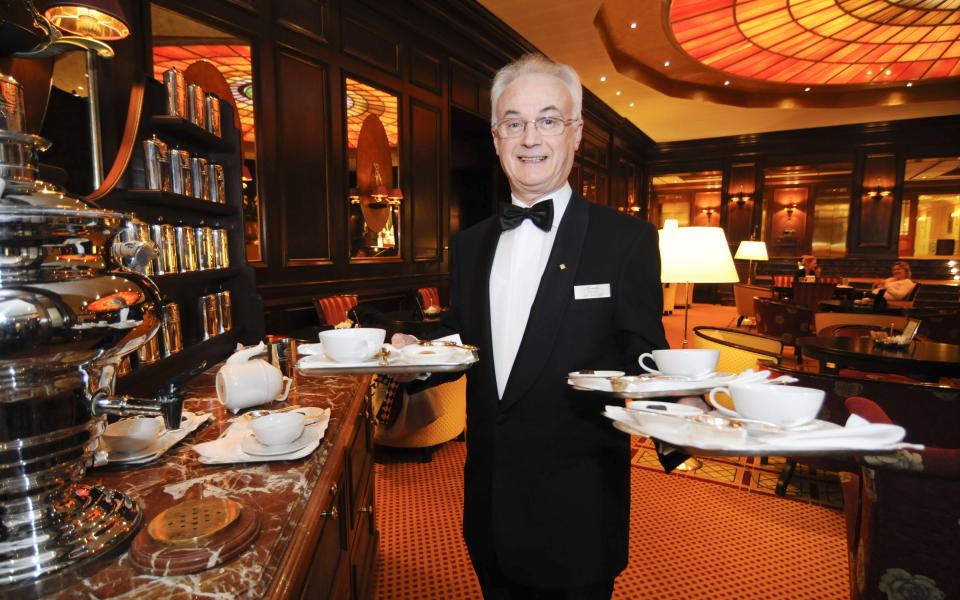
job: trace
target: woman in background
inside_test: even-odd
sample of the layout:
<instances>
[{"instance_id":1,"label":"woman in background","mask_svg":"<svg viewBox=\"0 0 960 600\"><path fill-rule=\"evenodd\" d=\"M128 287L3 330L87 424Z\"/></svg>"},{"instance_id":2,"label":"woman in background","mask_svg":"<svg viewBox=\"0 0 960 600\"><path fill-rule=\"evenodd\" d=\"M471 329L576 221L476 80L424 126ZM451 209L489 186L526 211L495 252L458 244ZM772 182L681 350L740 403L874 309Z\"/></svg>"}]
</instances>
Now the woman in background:
<instances>
[{"instance_id":1,"label":"woman in background","mask_svg":"<svg viewBox=\"0 0 960 600\"><path fill-rule=\"evenodd\" d=\"M875 292L881 289L885 289L884 299L889 300L902 300L909 296L916 284L911 278L911 270L909 264L903 261L896 261L891 268L892 276L875 284L872 290Z\"/></svg>"}]
</instances>

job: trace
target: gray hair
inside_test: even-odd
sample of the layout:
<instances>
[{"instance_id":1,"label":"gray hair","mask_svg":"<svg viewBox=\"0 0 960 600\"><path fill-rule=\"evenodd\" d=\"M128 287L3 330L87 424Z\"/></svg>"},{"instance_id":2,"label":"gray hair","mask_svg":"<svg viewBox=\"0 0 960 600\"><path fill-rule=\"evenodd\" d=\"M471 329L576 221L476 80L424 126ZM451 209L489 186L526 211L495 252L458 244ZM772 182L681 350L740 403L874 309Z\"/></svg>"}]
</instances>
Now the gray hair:
<instances>
[{"instance_id":1,"label":"gray hair","mask_svg":"<svg viewBox=\"0 0 960 600\"><path fill-rule=\"evenodd\" d=\"M571 66L552 61L541 54L531 53L524 56L500 69L494 77L491 89L491 124L496 126L497 120L496 109L499 98L505 89L514 81L523 75L541 74L550 75L559 79L567 88L571 95L574 115L565 115L565 118L580 119L582 110L582 86L579 76Z\"/></svg>"}]
</instances>

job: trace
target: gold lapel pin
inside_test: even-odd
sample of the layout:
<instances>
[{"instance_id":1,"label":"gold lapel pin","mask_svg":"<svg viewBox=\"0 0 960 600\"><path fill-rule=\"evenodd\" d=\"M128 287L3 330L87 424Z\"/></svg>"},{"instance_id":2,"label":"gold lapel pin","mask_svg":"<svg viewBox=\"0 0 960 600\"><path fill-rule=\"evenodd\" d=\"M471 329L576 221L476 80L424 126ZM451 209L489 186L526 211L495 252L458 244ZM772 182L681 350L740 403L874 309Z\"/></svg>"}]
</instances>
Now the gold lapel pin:
<instances>
[{"instance_id":1,"label":"gold lapel pin","mask_svg":"<svg viewBox=\"0 0 960 600\"><path fill-rule=\"evenodd\" d=\"M564 270L566 269L566 265L563 263L562 262L559 266L560 270Z\"/></svg>"}]
</instances>

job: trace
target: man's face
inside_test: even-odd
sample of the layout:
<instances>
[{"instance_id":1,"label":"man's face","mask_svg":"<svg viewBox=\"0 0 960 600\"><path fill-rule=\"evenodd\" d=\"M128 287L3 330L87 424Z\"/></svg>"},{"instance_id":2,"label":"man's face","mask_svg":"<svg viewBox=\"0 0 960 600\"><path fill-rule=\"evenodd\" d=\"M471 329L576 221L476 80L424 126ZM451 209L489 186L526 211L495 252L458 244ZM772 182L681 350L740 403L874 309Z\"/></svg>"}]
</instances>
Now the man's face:
<instances>
[{"instance_id":1,"label":"man's face","mask_svg":"<svg viewBox=\"0 0 960 600\"><path fill-rule=\"evenodd\" d=\"M527 123L524 131L519 137L500 138L494 130L493 141L503 169L509 180L513 194L527 204L562 186L567 180L573 164L574 156L582 136L582 122L578 121L566 126L562 134L557 136L543 136L532 123ZM523 75L515 80L503 91L494 110L498 122L510 117L530 121L543 117L557 117L564 120L575 118L572 98L567 88L558 78L544 74Z\"/></svg>"}]
</instances>

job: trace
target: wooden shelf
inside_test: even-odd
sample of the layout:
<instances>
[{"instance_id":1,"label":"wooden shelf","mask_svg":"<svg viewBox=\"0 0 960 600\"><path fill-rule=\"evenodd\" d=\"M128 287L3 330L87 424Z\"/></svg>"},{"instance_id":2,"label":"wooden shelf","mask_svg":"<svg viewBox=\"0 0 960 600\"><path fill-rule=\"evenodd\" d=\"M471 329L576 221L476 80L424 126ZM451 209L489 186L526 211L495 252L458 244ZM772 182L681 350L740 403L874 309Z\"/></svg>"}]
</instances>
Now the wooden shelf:
<instances>
[{"instance_id":1,"label":"wooden shelf","mask_svg":"<svg viewBox=\"0 0 960 600\"><path fill-rule=\"evenodd\" d=\"M156 362L138 367L128 374L117 380L116 391L117 395L128 394L144 397L152 397L165 385L185 373L197 367L206 360L208 368L234 351L237 342L241 336L241 329L235 328L227 332L202 341L185 346L181 351L171 356L162 358Z\"/></svg>"},{"instance_id":2,"label":"wooden shelf","mask_svg":"<svg viewBox=\"0 0 960 600\"><path fill-rule=\"evenodd\" d=\"M216 203L180 194L157 190L132 189L119 191L117 197L128 204L122 208L136 208L132 204L150 204L162 207L184 209L211 215L226 216L233 216L237 214L236 207L226 204ZM106 202L116 204L112 197Z\"/></svg>"},{"instance_id":3,"label":"wooden shelf","mask_svg":"<svg viewBox=\"0 0 960 600\"><path fill-rule=\"evenodd\" d=\"M235 266L234 267L177 273L173 273L158 275L152 275L151 277L156 283L162 287L166 284L173 282L185 285L194 285L221 280L228 279L240 273L241 269Z\"/></svg>"},{"instance_id":4,"label":"wooden shelf","mask_svg":"<svg viewBox=\"0 0 960 600\"><path fill-rule=\"evenodd\" d=\"M225 139L217 136L181 117L165 115L150 116L150 122L158 132L171 134L178 139L194 145L201 149L212 152L233 153L233 145Z\"/></svg>"}]
</instances>

